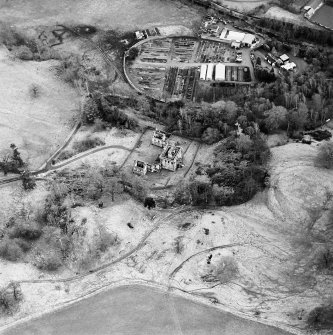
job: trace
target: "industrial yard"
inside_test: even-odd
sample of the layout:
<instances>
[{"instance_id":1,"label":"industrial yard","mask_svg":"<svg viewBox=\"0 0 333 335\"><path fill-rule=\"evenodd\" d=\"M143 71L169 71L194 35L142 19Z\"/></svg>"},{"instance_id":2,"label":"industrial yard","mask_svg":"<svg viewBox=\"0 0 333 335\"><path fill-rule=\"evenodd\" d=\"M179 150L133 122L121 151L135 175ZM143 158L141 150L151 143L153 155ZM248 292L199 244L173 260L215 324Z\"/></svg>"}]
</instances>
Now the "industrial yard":
<instances>
[{"instance_id":1,"label":"industrial yard","mask_svg":"<svg viewBox=\"0 0 333 335\"><path fill-rule=\"evenodd\" d=\"M250 57L251 50L247 45L238 46L237 49L232 46L233 39L220 41L219 40L205 39L185 36L187 37L152 37L144 41L137 43L138 55L135 60L127 63L125 69L130 80L137 90L160 101L172 101L185 99L197 102L203 85L207 91L207 86L211 88L211 92L217 88L216 83L230 85L251 83L254 79L252 73L252 65ZM243 35L238 33L238 37Z\"/></svg>"}]
</instances>

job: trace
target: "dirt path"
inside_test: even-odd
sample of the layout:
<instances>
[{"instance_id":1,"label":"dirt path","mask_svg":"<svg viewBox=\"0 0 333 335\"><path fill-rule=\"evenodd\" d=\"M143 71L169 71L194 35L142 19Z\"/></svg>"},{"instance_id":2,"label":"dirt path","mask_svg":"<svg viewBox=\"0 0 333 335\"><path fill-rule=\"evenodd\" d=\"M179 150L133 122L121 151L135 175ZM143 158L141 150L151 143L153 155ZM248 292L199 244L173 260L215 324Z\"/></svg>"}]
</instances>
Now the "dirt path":
<instances>
[{"instance_id":1,"label":"dirt path","mask_svg":"<svg viewBox=\"0 0 333 335\"><path fill-rule=\"evenodd\" d=\"M61 147L57 149L55 153L49 157L39 170L48 169L50 169L52 164L52 161L56 159L60 154L67 146L71 141L81 127L81 122L78 122L75 126L74 128Z\"/></svg>"},{"instance_id":2,"label":"dirt path","mask_svg":"<svg viewBox=\"0 0 333 335\"><path fill-rule=\"evenodd\" d=\"M126 160L135 149L135 145L132 149L119 145L111 145L95 148L90 151L74 157L68 160L61 163L55 165L51 165L52 159L60 154L62 150L66 147L68 143L66 143L61 149L61 150L57 152L52 156L48 160L43 166L40 170L34 171L30 173L34 176L37 176L43 173L45 173L58 170L59 169L71 164L84 158L94 154L94 153L111 149L119 149L131 152L127 157ZM21 175L12 177L0 179L0 185L4 185L13 182L21 180ZM122 165L123 166L124 162Z\"/></svg>"},{"instance_id":3,"label":"dirt path","mask_svg":"<svg viewBox=\"0 0 333 335\"><path fill-rule=\"evenodd\" d=\"M182 268L185 264L187 262L193 258L199 255L210 252L215 250L228 248L245 245L245 243L232 243L234 244L229 244L225 245L217 246L204 250L201 251L192 255L185 260L170 273L169 278L170 282L174 278L178 271L182 269Z\"/></svg>"},{"instance_id":4,"label":"dirt path","mask_svg":"<svg viewBox=\"0 0 333 335\"><path fill-rule=\"evenodd\" d=\"M193 156L193 158L191 162L191 163L188 168L185 172L184 174L184 178L185 178L191 169L195 161L195 159L199 151L201 145L199 144L201 143L197 143L197 145L195 153Z\"/></svg>"},{"instance_id":5,"label":"dirt path","mask_svg":"<svg viewBox=\"0 0 333 335\"><path fill-rule=\"evenodd\" d=\"M82 153L71 158L63 162L58 164L52 165L52 160L59 156L61 153L70 142L78 131L80 127L80 123L78 123L73 130L62 146L43 164L41 168L31 173L33 176L37 176L41 174L57 170L80 160L84 158L99 152L111 149L118 149L128 151L129 153L119 168L122 169L135 149L147 130L147 129L144 130L132 148L128 148L124 146L120 145L112 145L104 146L92 149L90 151ZM21 175L5 178L0 178L0 186L4 185L21 180Z\"/></svg>"},{"instance_id":6,"label":"dirt path","mask_svg":"<svg viewBox=\"0 0 333 335\"><path fill-rule=\"evenodd\" d=\"M73 163L91 155L95 154L95 153L111 149L119 149L131 152L131 151L135 149L131 149L121 145L106 145L108 146L103 146L95 148L77 155L63 162L50 166L48 170L46 171L53 171ZM43 172L37 170L38 174L39 174Z\"/></svg>"},{"instance_id":7,"label":"dirt path","mask_svg":"<svg viewBox=\"0 0 333 335\"><path fill-rule=\"evenodd\" d=\"M121 165L120 168L121 170L124 167L127 162L129 158L135 150L140 142L142 138L145 134L148 129L149 128L145 128L143 132L142 132L140 136L131 150L129 154Z\"/></svg>"},{"instance_id":8,"label":"dirt path","mask_svg":"<svg viewBox=\"0 0 333 335\"><path fill-rule=\"evenodd\" d=\"M46 283L63 283L72 281L84 278L99 271L104 270L113 266L129 257L138 251L145 246L145 242L151 235L154 232L159 228L162 223L181 213L193 210L189 207L187 208L182 208L174 210L166 215L156 220L156 221L151 229L147 231L145 235L144 235L136 246L126 253L112 261L90 270L86 273L76 275L72 277L63 279L44 279L28 280L24 280L16 281L16 283L21 284ZM166 210L162 210L163 213Z\"/></svg>"}]
</instances>

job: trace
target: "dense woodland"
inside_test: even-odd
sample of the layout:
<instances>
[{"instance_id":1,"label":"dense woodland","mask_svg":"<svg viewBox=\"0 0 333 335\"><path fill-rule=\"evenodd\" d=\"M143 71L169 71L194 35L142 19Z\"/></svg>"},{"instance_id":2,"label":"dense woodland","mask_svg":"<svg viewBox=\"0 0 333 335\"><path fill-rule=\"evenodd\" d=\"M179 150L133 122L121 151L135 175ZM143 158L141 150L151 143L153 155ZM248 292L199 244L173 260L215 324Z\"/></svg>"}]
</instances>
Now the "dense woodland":
<instances>
[{"instance_id":1,"label":"dense woodland","mask_svg":"<svg viewBox=\"0 0 333 335\"><path fill-rule=\"evenodd\" d=\"M324 45L333 46L333 36L332 32L327 30L315 29L302 25L292 24L294 23L268 18L262 18L256 22L258 26L267 29L271 30L276 33L278 37L282 42L287 41L285 42L295 41L298 43L302 41L307 41L313 43Z\"/></svg>"}]
</instances>

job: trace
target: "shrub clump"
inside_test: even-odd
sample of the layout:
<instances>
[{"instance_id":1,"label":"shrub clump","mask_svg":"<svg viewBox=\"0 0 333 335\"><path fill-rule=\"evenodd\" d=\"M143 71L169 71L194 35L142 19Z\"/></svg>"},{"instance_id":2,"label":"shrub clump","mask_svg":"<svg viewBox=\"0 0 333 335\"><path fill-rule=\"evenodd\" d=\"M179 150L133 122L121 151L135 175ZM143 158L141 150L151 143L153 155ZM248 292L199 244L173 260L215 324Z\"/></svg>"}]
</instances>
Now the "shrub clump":
<instances>
[{"instance_id":1,"label":"shrub clump","mask_svg":"<svg viewBox=\"0 0 333 335\"><path fill-rule=\"evenodd\" d=\"M333 142L326 142L320 146L319 151L316 157L315 164L320 167L323 167L328 169L332 169L333 167Z\"/></svg>"},{"instance_id":2,"label":"shrub clump","mask_svg":"<svg viewBox=\"0 0 333 335\"><path fill-rule=\"evenodd\" d=\"M138 126L138 122L134 119L127 116L126 113L116 106L111 96L93 96L92 98L88 99L85 103L83 110L82 119L83 124L94 124L96 129L96 123L98 128L105 127L108 125L113 126L120 128L130 129L134 129ZM131 101L125 102L130 106Z\"/></svg>"},{"instance_id":3,"label":"shrub clump","mask_svg":"<svg viewBox=\"0 0 333 335\"><path fill-rule=\"evenodd\" d=\"M67 83L72 85L75 86L76 84L83 76L81 65L79 59L76 57L67 57L69 58L63 60L59 65L55 67L55 71L57 76L62 80Z\"/></svg>"},{"instance_id":4,"label":"shrub clump","mask_svg":"<svg viewBox=\"0 0 333 335\"><path fill-rule=\"evenodd\" d=\"M97 241L96 242L96 250L100 252L104 252L108 250L111 246L115 246L119 244L118 236L116 235L114 235L108 232L104 226L99 226L99 237Z\"/></svg>"},{"instance_id":5,"label":"shrub clump","mask_svg":"<svg viewBox=\"0 0 333 335\"><path fill-rule=\"evenodd\" d=\"M326 305L325 305L314 308L309 314L307 319L307 323L310 328L318 330L331 329L332 329L333 325L333 304L331 303Z\"/></svg>"},{"instance_id":6,"label":"shrub clump","mask_svg":"<svg viewBox=\"0 0 333 335\"><path fill-rule=\"evenodd\" d=\"M19 260L22 256L23 255L21 247L17 243L15 240L11 240L7 238L4 238L0 243L0 257L9 261L15 261Z\"/></svg>"},{"instance_id":7,"label":"shrub clump","mask_svg":"<svg viewBox=\"0 0 333 335\"><path fill-rule=\"evenodd\" d=\"M50 250L46 252L45 249L47 248L43 248L43 250L40 246L35 252L35 259L34 263L37 268L41 270L52 271L54 271L61 267L62 263L62 258L60 253L55 250Z\"/></svg>"},{"instance_id":8,"label":"shrub clump","mask_svg":"<svg viewBox=\"0 0 333 335\"><path fill-rule=\"evenodd\" d=\"M41 236L42 232L40 228L35 225L28 224L25 224L21 225L16 225L10 230L9 235L10 238L21 238L27 240L35 240L39 238Z\"/></svg>"},{"instance_id":9,"label":"shrub clump","mask_svg":"<svg viewBox=\"0 0 333 335\"><path fill-rule=\"evenodd\" d=\"M0 314L13 314L18 308L18 306L23 297L21 289L19 284L14 282L10 284L5 288L0 289Z\"/></svg>"},{"instance_id":10,"label":"shrub clump","mask_svg":"<svg viewBox=\"0 0 333 335\"><path fill-rule=\"evenodd\" d=\"M73 147L74 150L79 153L95 148L95 147L105 145L105 142L99 138L95 137L92 137L88 136L88 137L80 141L78 141L74 142Z\"/></svg>"}]
</instances>

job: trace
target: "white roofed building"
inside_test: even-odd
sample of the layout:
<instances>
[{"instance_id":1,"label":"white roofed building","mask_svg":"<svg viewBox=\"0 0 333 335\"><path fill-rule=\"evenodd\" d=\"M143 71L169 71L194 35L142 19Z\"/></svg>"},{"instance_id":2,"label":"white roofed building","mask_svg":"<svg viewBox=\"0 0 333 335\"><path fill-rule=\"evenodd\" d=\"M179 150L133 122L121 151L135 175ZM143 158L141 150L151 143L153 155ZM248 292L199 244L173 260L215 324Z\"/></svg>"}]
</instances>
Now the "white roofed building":
<instances>
[{"instance_id":1,"label":"white roofed building","mask_svg":"<svg viewBox=\"0 0 333 335\"><path fill-rule=\"evenodd\" d=\"M224 64L220 64L220 63L216 65L215 70L215 80L218 81L224 81L225 79L225 73L226 69Z\"/></svg>"},{"instance_id":2,"label":"white roofed building","mask_svg":"<svg viewBox=\"0 0 333 335\"><path fill-rule=\"evenodd\" d=\"M202 64L201 66L200 73L200 78L201 80L205 80L206 78L207 69L207 65L206 64Z\"/></svg>"},{"instance_id":3,"label":"white roofed building","mask_svg":"<svg viewBox=\"0 0 333 335\"><path fill-rule=\"evenodd\" d=\"M241 42L239 41L232 41L231 43L231 47L237 49L239 49L241 46Z\"/></svg>"},{"instance_id":4,"label":"white roofed building","mask_svg":"<svg viewBox=\"0 0 333 335\"><path fill-rule=\"evenodd\" d=\"M254 44L256 40L256 36L255 35L242 32L233 31L228 29L224 28L220 36L220 39L225 40L229 42L232 42L234 47L235 47L235 43L238 43L244 45L242 46L250 47Z\"/></svg>"},{"instance_id":5,"label":"white roofed building","mask_svg":"<svg viewBox=\"0 0 333 335\"><path fill-rule=\"evenodd\" d=\"M144 38L144 34L140 31L136 31L135 33L136 39L138 39L139 40Z\"/></svg>"},{"instance_id":6,"label":"white roofed building","mask_svg":"<svg viewBox=\"0 0 333 335\"><path fill-rule=\"evenodd\" d=\"M282 62L285 63L289 62L290 59L288 55L284 54L279 57Z\"/></svg>"},{"instance_id":7,"label":"white roofed building","mask_svg":"<svg viewBox=\"0 0 333 335\"><path fill-rule=\"evenodd\" d=\"M212 64L208 64L207 71L206 80L213 80L213 75L214 65Z\"/></svg>"},{"instance_id":8,"label":"white roofed building","mask_svg":"<svg viewBox=\"0 0 333 335\"><path fill-rule=\"evenodd\" d=\"M251 34L245 34L244 39L243 37L242 43L244 46L251 47L253 43L254 41L255 43L255 35Z\"/></svg>"},{"instance_id":9,"label":"white roofed building","mask_svg":"<svg viewBox=\"0 0 333 335\"><path fill-rule=\"evenodd\" d=\"M287 63L281 66L281 68L282 68L289 71L294 70L292 69L296 68L296 64L294 62L290 62L288 63Z\"/></svg>"},{"instance_id":10,"label":"white roofed building","mask_svg":"<svg viewBox=\"0 0 333 335\"><path fill-rule=\"evenodd\" d=\"M244 39L245 35L245 33L233 31L230 30L227 36L227 39L230 40L240 41L240 42Z\"/></svg>"}]
</instances>

